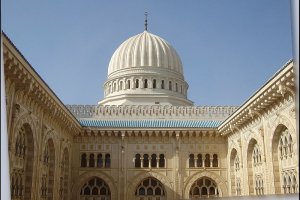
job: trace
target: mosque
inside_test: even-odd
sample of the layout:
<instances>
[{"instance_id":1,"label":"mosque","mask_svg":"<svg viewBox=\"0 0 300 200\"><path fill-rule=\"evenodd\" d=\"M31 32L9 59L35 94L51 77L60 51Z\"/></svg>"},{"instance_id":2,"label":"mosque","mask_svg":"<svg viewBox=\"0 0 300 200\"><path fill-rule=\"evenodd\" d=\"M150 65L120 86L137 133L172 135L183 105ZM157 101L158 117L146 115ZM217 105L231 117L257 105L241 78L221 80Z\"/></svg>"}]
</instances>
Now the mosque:
<instances>
[{"instance_id":1,"label":"mosque","mask_svg":"<svg viewBox=\"0 0 300 200\"><path fill-rule=\"evenodd\" d=\"M149 32L146 27L144 31L124 41L113 54L109 63L107 80L104 84L104 98L99 100L98 105L65 105L43 80L9 38L2 32L4 62L10 174L11 200L28 200L35 199L58 200L181 200L237 196L299 193L298 153L295 98L296 94L294 62L290 60L282 67L240 106L195 106L188 98L188 84L184 78L182 62L176 51L166 40Z\"/></svg>"}]
</instances>

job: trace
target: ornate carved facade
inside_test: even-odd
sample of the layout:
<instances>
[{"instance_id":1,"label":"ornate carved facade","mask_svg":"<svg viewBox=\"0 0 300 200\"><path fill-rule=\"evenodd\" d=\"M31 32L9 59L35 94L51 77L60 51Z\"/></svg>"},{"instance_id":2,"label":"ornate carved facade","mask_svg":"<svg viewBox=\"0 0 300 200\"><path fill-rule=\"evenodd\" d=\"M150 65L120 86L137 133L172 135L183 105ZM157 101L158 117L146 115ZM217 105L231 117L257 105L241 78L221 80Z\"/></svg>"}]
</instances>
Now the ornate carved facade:
<instances>
[{"instance_id":1,"label":"ornate carved facade","mask_svg":"<svg viewBox=\"0 0 300 200\"><path fill-rule=\"evenodd\" d=\"M275 75L242 105L237 107L220 106L158 105L64 105L41 78L8 38L3 34L3 49L8 127L11 188L11 196L13 200L26 199L113 200L133 199L140 200L159 200L188 199L205 197L299 193L298 153L295 99L295 75L292 61L288 61ZM115 78L111 78L105 85L105 92L109 100L115 98L109 94L132 92L136 88L126 86L127 79L114 85ZM176 81L171 83L174 95L167 91L174 101L189 104L190 100L185 99L188 86L180 75L180 83L176 91ZM153 89L154 80L150 72L146 88L145 79L141 78L140 84L144 84L144 89ZM155 89L161 90L161 78L155 77ZM170 76L163 80L176 80ZM184 84L183 94L179 87ZM131 88L127 92L126 87ZM178 61L176 65L182 64Z\"/></svg>"}]
</instances>

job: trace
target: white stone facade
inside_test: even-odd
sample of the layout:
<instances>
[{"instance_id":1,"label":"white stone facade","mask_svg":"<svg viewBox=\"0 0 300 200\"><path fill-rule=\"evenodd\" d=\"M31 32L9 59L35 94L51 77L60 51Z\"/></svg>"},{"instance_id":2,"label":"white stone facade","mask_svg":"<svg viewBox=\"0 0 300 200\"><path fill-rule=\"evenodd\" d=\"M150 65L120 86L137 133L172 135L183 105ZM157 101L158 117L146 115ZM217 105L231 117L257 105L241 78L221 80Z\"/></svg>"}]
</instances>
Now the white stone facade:
<instances>
[{"instance_id":1,"label":"white stone facade","mask_svg":"<svg viewBox=\"0 0 300 200\"><path fill-rule=\"evenodd\" d=\"M299 192L299 172L296 118L295 91L295 76L292 60L283 66L274 76L242 105L237 107L225 106L190 106L185 104L147 105L83 105L65 106L39 76L7 37L2 34L5 76L7 116L8 122L10 169L12 200L26 199L55 199L83 200L90 199L120 200L127 199L176 200L220 196L218 197L295 193ZM120 123L124 121L126 125L111 127L104 123L108 122ZM81 120L91 122L91 126L84 125ZM157 123L167 123L172 125L163 127ZM174 126L180 122L184 125L178 127ZM200 122L207 122L207 126L202 126ZM192 124L199 121L199 126ZM184 94L180 99L185 99Z\"/></svg>"}]
</instances>

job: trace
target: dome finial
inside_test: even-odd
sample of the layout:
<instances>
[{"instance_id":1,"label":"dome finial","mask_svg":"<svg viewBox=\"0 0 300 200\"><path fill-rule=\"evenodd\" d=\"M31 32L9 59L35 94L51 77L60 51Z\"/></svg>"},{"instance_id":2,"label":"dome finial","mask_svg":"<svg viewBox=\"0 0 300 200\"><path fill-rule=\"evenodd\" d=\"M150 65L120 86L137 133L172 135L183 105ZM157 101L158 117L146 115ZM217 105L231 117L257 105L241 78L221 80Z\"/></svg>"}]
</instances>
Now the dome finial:
<instances>
[{"instance_id":1,"label":"dome finial","mask_svg":"<svg viewBox=\"0 0 300 200\"><path fill-rule=\"evenodd\" d=\"M145 27L146 32L147 31L147 27L148 25L147 20L148 12L145 12L144 16L145 14L145 25L144 23Z\"/></svg>"}]
</instances>

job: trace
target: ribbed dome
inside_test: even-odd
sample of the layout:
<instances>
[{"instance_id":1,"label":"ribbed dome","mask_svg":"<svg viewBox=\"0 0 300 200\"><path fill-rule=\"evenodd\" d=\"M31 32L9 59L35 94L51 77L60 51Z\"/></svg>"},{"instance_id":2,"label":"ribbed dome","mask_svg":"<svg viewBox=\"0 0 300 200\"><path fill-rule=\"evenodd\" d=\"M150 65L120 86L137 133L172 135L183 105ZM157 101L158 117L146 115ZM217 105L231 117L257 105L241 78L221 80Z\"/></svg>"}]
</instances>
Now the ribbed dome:
<instances>
[{"instance_id":1,"label":"ribbed dome","mask_svg":"<svg viewBox=\"0 0 300 200\"><path fill-rule=\"evenodd\" d=\"M174 48L167 42L163 39L157 36L146 31L134 36L122 43L114 53L110 61L108 69L108 75L112 74L112 73L126 68L141 67L155 67L166 68L181 74L183 73L181 60Z\"/></svg>"}]
</instances>

